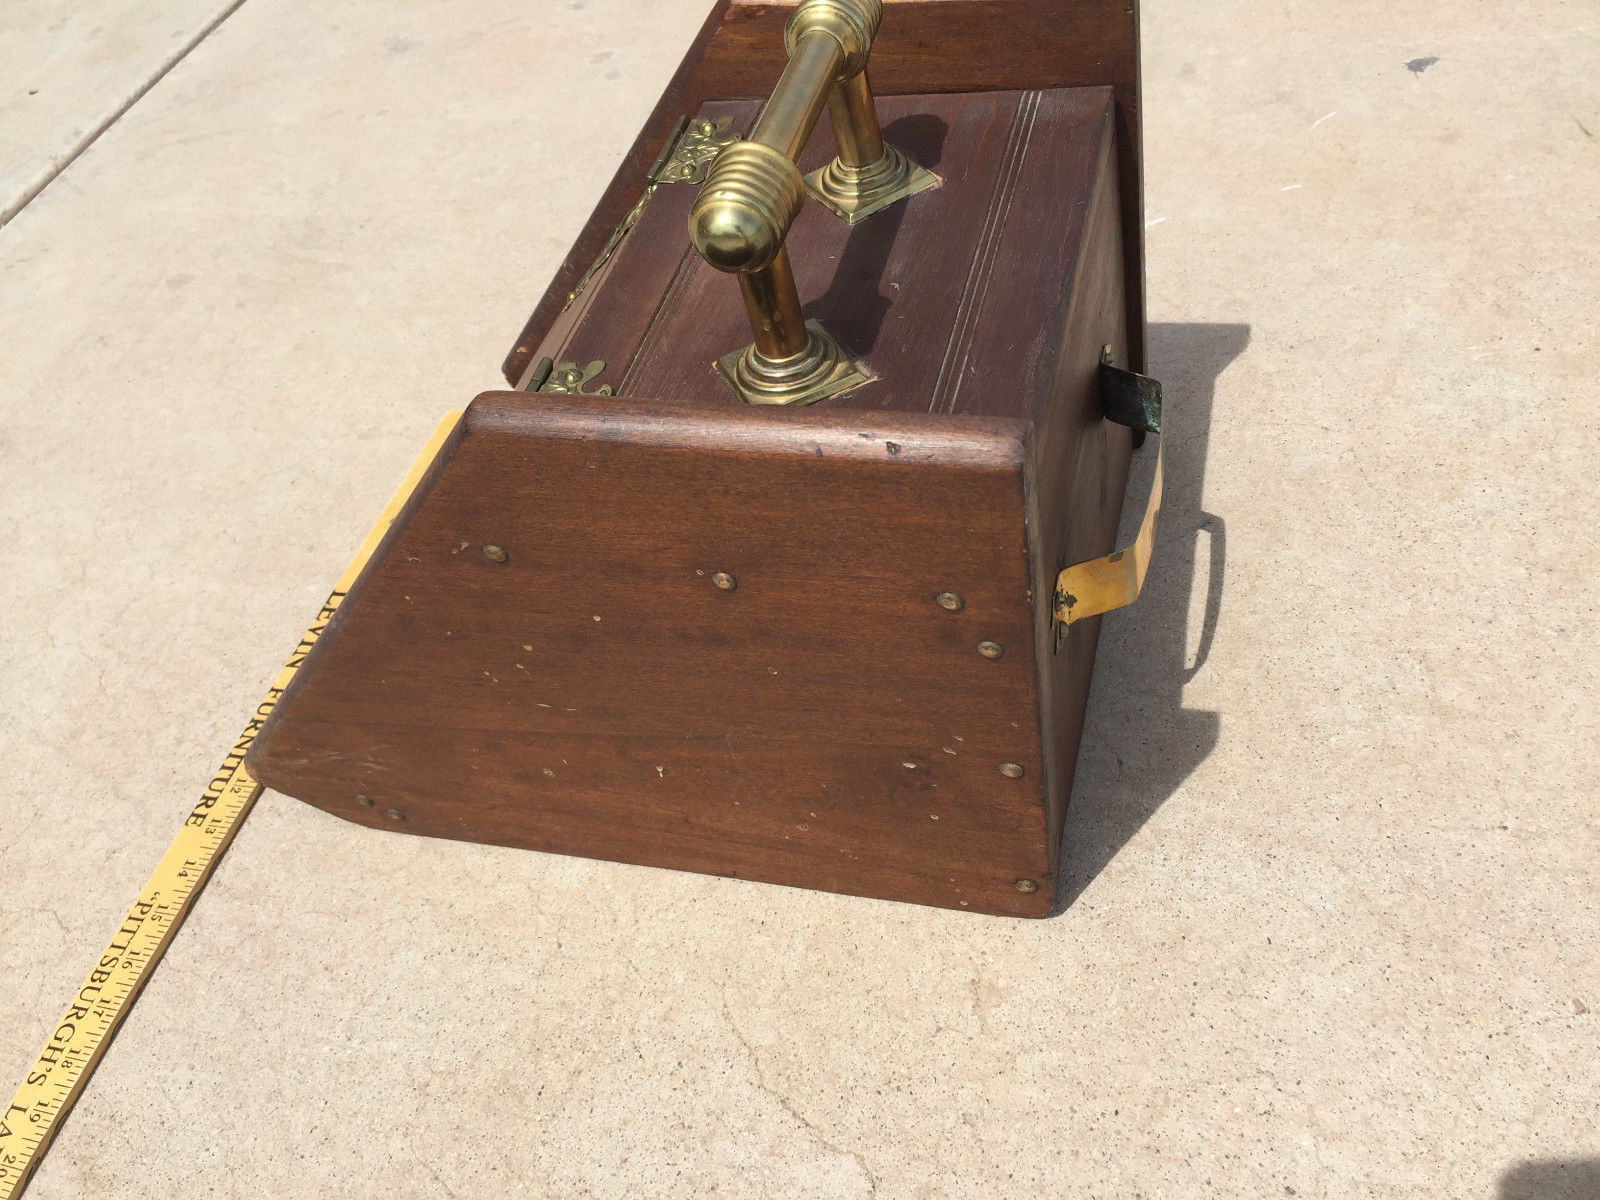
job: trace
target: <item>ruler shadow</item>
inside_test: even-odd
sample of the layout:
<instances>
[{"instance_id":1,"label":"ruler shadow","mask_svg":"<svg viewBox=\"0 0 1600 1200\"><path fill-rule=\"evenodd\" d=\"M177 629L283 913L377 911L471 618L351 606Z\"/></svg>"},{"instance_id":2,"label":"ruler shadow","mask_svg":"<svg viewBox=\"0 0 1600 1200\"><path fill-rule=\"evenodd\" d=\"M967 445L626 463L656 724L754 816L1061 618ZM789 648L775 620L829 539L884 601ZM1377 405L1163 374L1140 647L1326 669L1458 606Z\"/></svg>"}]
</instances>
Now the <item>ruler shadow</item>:
<instances>
[{"instance_id":1,"label":"ruler shadow","mask_svg":"<svg viewBox=\"0 0 1600 1200\"><path fill-rule=\"evenodd\" d=\"M1183 689L1205 664L1220 616L1226 561L1224 520L1203 510L1203 487L1216 380L1249 344L1249 324L1159 323L1148 326L1148 373L1163 382L1166 472L1163 502L1150 567L1140 599L1131 607L1104 618L1089 706L1067 815L1056 912L1069 906L1216 746L1220 733L1220 714L1183 707ZM1154 463L1149 442L1136 458L1127 507L1137 520ZM1189 658L1191 595L1202 563L1206 572L1204 613L1192 662Z\"/></svg>"}]
</instances>

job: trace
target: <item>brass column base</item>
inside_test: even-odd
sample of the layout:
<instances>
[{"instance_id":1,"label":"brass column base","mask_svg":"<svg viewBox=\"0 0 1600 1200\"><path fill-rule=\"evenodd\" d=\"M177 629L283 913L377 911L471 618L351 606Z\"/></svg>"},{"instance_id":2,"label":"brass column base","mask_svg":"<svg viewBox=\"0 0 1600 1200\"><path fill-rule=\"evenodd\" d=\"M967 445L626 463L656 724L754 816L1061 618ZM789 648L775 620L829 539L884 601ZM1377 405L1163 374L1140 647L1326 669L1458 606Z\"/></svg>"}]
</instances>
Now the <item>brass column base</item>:
<instances>
[{"instance_id":1,"label":"brass column base","mask_svg":"<svg viewBox=\"0 0 1600 1200\"><path fill-rule=\"evenodd\" d=\"M910 160L903 152L885 143L882 156L875 162L863 167L850 166L837 157L824 167L805 176L805 185L812 195L852 226L903 199L942 182L938 176Z\"/></svg>"},{"instance_id":2,"label":"brass column base","mask_svg":"<svg viewBox=\"0 0 1600 1200\"><path fill-rule=\"evenodd\" d=\"M875 377L865 365L847 354L815 319L804 322L808 335L805 347L794 355L784 358L770 358L760 353L753 344L723 356L713 365L745 403L764 405L808 405L862 385Z\"/></svg>"}]
</instances>

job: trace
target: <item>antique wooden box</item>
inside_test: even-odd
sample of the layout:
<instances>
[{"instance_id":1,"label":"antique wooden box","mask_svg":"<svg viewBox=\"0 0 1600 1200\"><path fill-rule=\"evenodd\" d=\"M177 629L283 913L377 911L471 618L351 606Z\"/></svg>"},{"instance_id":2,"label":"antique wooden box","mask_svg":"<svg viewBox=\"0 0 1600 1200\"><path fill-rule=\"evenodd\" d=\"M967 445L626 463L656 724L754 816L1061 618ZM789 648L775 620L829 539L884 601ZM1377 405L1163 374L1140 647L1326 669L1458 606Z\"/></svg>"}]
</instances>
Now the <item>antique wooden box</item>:
<instances>
[{"instance_id":1,"label":"antique wooden box","mask_svg":"<svg viewBox=\"0 0 1600 1200\"><path fill-rule=\"evenodd\" d=\"M1134 431L1105 417L1104 362L1142 366L1135 19L1126 3L890 1L876 30L876 0L812 0L804 6L719 4L505 366L512 389L477 397L257 739L248 764L265 783L342 817L379 827L994 913L1042 916L1054 905L1062 831L1094 656L1098 618L1074 619L1058 574L1113 551ZM856 190L795 199L796 179L876 156L871 105L885 144L903 153L894 198ZM832 348L808 393L775 367L820 337Z\"/></svg>"}]
</instances>

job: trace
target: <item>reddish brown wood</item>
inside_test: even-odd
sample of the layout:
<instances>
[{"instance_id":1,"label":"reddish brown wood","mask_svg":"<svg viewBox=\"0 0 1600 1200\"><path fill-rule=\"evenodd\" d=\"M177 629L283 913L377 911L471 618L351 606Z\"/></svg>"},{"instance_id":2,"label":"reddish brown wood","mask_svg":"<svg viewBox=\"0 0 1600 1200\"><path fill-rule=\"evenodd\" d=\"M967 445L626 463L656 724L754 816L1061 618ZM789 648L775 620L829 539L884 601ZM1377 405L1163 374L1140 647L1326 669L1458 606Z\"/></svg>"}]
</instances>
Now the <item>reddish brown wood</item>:
<instances>
[{"instance_id":1,"label":"reddish brown wood","mask_svg":"<svg viewBox=\"0 0 1600 1200\"><path fill-rule=\"evenodd\" d=\"M1102 347L1110 346L1116 363L1128 362L1133 339L1127 327L1121 208L1110 139L1101 144L1098 169L1087 191L1084 239L1062 304L1053 311L1052 355L1040 365L1048 377L1046 393L1053 401L1041 407L1033 444L1036 466L1029 501L1031 527L1041 530L1041 550L1032 563L1035 595L1050 596L1060 569L1110 552L1114 546L1128 475L1133 436L1128 428L1103 420L1099 394L1099 366ZM1050 665L1041 674L1041 725L1055 734L1046 744L1050 776L1057 786L1049 811L1051 845L1058 844L1076 765L1100 625L1099 617L1074 622L1057 648L1050 614L1041 603L1034 612L1039 657ZM1036 214L1024 214L1018 236L1026 238Z\"/></svg>"},{"instance_id":2,"label":"reddish brown wood","mask_svg":"<svg viewBox=\"0 0 1600 1200\"><path fill-rule=\"evenodd\" d=\"M1040 753L1024 502L1027 426L997 418L665 406L513 393L480 397L462 436L407 523L389 536L256 741L250 765L266 783L343 817L383 827L992 912L1039 916L1051 903L1054 861ZM950 613L933 597L959 591L966 607ZM988 638L1007 647L993 662L974 648ZM488 542L507 549L507 562L493 563L479 549ZM1001 762L1024 764L1022 780L1001 774ZM717 571L736 577L732 591L714 586ZM1038 880L1039 892L1018 892L1017 878Z\"/></svg>"},{"instance_id":3,"label":"reddish brown wood","mask_svg":"<svg viewBox=\"0 0 1600 1200\"><path fill-rule=\"evenodd\" d=\"M1137 84L1137 19L1128 0L888 0L880 30L873 44L869 69L875 91L884 94L941 91L959 92ZM728 9L704 51L686 94L702 90L708 98L767 95L786 61L782 32L794 3L734 3Z\"/></svg>"},{"instance_id":4,"label":"reddish brown wood","mask_svg":"<svg viewBox=\"0 0 1600 1200\"><path fill-rule=\"evenodd\" d=\"M1143 239L1138 23L1136 0L890 0L872 54L870 74L879 95L1110 86L1114 94L1121 225L1129 362L1141 368L1144 354ZM522 379L575 284L645 186L645 176L679 116L698 110L707 100L766 97L785 62L781 31L793 4L722 3L715 8L503 364L505 375L513 384Z\"/></svg>"}]
</instances>

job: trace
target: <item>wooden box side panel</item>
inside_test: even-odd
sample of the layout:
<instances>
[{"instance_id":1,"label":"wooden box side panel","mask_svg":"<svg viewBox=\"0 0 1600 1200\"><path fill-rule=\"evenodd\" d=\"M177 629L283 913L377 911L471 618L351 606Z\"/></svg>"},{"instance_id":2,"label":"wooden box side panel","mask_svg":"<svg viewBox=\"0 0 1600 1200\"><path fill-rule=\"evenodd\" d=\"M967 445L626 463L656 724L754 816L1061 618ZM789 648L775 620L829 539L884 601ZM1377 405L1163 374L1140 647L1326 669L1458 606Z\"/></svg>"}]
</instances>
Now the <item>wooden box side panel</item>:
<instances>
[{"instance_id":1,"label":"wooden box side panel","mask_svg":"<svg viewBox=\"0 0 1600 1200\"><path fill-rule=\"evenodd\" d=\"M388 828L989 912L1042 916L1054 886L1033 652L1033 600L1023 517L1025 428L1013 421L851 413L704 412L595 398L499 394L475 401L454 454L387 545L256 742L250 764L268 784L344 818ZM935 601L946 590L963 597L955 612ZM985 640L1004 647L996 659L977 652ZM504 563L484 555L484 544L505 548Z\"/></svg>"},{"instance_id":2,"label":"wooden box side panel","mask_svg":"<svg viewBox=\"0 0 1600 1200\"><path fill-rule=\"evenodd\" d=\"M1098 376L1102 347L1110 346L1115 362L1126 365L1132 350L1124 302L1126 282L1114 148L1109 135L1101 151L1101 166L1089 202L1075 271L1056 317L1055 352L1043 367L1049 377L1040 384L1050 399L1035 430L1030 455L1030 527L1038 535L1033 559L1035 588L1041 596L1052 596L1057 574L1064 567L1109 553L1114 549L1128 477L1133 435L1129 429L1104 419ZM1046 760L1050 778L1049 818L1052 839L1059 837L1070 796L1093 669L1100 618L1074 622L1057 645L1050 604L1040 604L1035 615L1043 727L1047 732Z\"/></svg>"},{"instance_id":3,"label":"wooden box side panel","mask_svg":"<svg viewBox=\"0 0 1600 1200\"><path fill-rule=\"evenodd\" d=\"M962 92L1129 84L1138 80L1136 5L1129 0L885 0L883 19L872 48L870 64L875 89L883 93ZM732 0L700 59L698 76L709 95L766 95L786 61L781 31L799 0Z\"/></svg>"}]
</instances>

